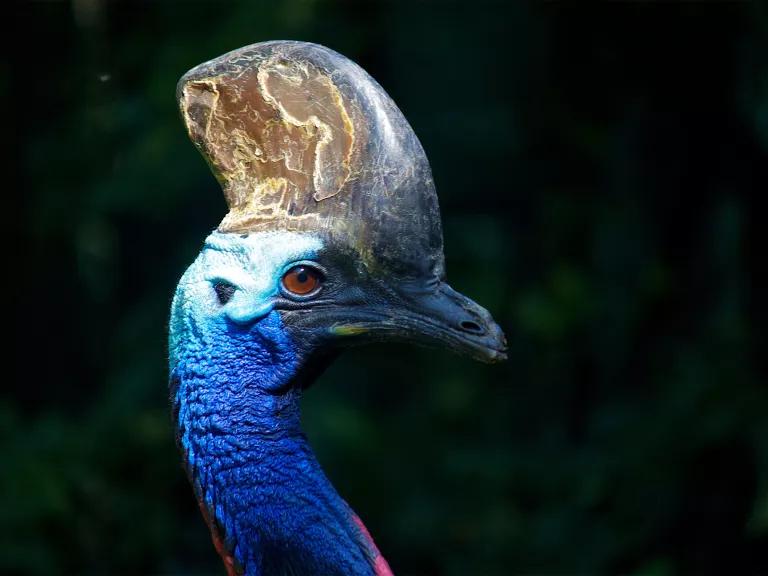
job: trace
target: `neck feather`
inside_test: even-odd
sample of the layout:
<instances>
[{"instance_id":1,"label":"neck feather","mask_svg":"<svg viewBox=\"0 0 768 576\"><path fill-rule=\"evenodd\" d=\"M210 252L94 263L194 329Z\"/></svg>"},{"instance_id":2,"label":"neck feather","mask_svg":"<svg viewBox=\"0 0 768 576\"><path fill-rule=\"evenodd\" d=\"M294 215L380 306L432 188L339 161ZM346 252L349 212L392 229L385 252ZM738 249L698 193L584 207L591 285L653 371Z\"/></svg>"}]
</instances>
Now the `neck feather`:
<instances>
[{"instance_id":1,"label":"neck feather","mask_svg":"<svg viewBox=\"0 0 768 576\"><path fill-rule=\"evenodd\" d=\"M322 471L300 428L300 387L293 384L302 377L302 367L290 345L265 340L252 332L207 335L197 330L189 346L178 354L171 375L171 391L178 444L184 455L186 469L214 538L214 542L230 573L251 576L266 574L325 574L385 575L391 573L362 524L336 492ZM279 325L278 313L272 313L264 322Z\"/></svg>"}]
</instances>

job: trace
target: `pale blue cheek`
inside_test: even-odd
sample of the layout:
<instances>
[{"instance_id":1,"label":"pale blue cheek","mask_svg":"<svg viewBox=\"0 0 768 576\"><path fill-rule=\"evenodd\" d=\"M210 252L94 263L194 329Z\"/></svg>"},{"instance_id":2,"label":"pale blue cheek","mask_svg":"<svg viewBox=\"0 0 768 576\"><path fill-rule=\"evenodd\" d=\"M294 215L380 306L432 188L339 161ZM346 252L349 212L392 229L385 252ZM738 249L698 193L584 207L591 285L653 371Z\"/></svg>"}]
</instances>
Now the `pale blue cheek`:
<instances>
[{"instance_id":1,"label":"pale blue cheek","mask_svg":"<svg viewBox=\"0 0 768 576\"><path fill-rule=\"evenodd\" d=\"M247 300L243 302L233 302L227 305L225 313L229 319L238 324L245 325L269 314L272 309L272 302L252 302Z\"/></svg>"}]
</instances>

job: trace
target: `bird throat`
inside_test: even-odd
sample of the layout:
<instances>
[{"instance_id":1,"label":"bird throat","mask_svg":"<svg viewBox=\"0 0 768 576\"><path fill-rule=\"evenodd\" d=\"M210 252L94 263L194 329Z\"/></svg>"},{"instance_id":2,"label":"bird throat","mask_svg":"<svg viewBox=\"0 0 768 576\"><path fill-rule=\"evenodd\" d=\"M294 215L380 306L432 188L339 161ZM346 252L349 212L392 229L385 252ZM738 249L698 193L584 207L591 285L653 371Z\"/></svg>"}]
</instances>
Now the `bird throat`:
<instances>
[{"instance_id":1,"label":"bird throat","mask_svg":"<svg viewBox=\"0 0 768 576\"><path fill-rule=\"evenodd\" d=\"M290 342L274 336L282 333L279 313L272 312L253 327L238 329L222 338L203 327L188 325L187 346L177 352L171 375L171 393L177 436L187 472L211 532L217 550L222 557L229 575L257 576L270 574L323 575L391 575L389 568L359 519L333 488L320 467L300 427L300 406L301 386L292 384L301 380L303 368Z\"/></svg>"}]
</instances>

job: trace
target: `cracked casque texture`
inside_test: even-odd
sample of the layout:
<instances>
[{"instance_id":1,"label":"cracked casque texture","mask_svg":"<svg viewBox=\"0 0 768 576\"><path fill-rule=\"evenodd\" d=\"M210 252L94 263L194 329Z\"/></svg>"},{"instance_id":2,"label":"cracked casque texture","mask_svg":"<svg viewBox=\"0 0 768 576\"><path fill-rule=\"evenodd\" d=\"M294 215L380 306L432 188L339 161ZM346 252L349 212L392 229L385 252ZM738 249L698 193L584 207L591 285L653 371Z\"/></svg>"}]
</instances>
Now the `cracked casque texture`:
<instances>
[{"instance_id":1,"label":"cracked casque texture","mask_svg":"<svg viewBox=\"0 0 768 576\"><path fill-rule=\"evenodd\" d=\"M443 276L442 236L438 204L429 164L419 142L403 115L381 87L361 67L326 47L300 42L266 42L239 49L195 67L180 80L176 96L190 137L206 159L222 186L230 210L218 227L221 232L240 232L278 230L324 232L357 253L369 268L380 266L403 276Z\"/></svg>"}]
</instances>

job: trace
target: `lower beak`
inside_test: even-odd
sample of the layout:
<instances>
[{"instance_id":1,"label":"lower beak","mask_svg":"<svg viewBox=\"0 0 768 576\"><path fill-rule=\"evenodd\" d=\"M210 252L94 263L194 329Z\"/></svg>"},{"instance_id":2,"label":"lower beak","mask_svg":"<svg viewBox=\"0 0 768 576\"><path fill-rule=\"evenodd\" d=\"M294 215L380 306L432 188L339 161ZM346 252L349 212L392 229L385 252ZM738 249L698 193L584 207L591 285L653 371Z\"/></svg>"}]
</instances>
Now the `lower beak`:
<instances>
[{"instance_id":1,"label":"lower beak","mask_svg":"<svg viewBox=\"0 0 768 576\"><path fill-rule=\"evenodd\" d=\"M470 299L452 289L448 284L440 282L435 290L401 292L399 302L367 310L374 316L359 321L333 326L332 333L339 335L360 336L365 340L397 340L444 347L483 362L492 363L506 360L506 340L503 333L488 311Z\"/></svg>"}]
</instances>

